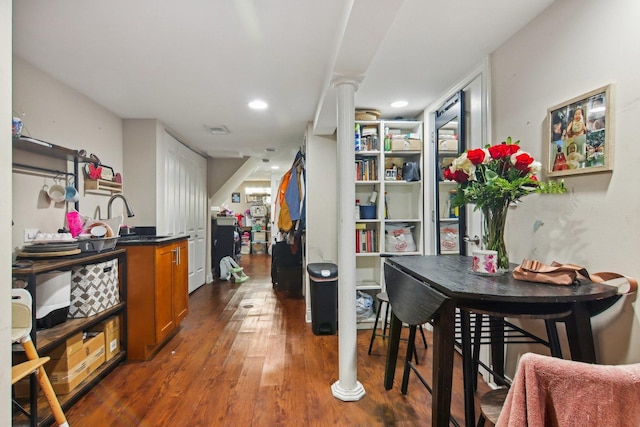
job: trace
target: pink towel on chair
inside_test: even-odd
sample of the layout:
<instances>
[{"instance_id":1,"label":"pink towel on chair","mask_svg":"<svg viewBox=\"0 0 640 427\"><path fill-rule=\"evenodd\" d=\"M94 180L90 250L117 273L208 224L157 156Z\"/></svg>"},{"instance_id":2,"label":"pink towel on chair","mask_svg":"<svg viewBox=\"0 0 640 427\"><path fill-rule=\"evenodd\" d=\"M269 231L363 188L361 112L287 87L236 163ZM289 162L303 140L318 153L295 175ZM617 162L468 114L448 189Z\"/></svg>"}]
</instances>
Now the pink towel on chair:
<instances>
[{"instance_id":1,"label":"pink towel on chair","mask_svg":"<svg viewBox=\"0 0 640 427\"><path fill-rule=\"evenodd\" d=\"M640 426L640 363L627 365L595 365L528 353L521 357L513 384L510 390L497 423L495 427L544 427L551 426L568 427L607 427Z\"/></svg>"}]
</instances>

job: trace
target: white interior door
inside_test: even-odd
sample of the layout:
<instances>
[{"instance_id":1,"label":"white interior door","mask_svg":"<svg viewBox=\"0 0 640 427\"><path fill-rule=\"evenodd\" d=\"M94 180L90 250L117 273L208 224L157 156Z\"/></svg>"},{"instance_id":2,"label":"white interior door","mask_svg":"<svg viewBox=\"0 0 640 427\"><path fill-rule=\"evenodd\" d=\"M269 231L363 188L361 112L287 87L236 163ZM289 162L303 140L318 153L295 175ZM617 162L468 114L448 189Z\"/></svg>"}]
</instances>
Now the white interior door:
<instances>
[{"instance_id":1,"label":"white interior door","mask_svg":"<svg viewBox=\"0 0 640 427\"><path fill-rule=\"evenodd\" d=\"M188 286L190 293L205 283L206 249L206 158L194 152L166 133L165 138L166 155L164 165L165 176L163 220L159 227L159 233L177 236L189 235L188 242L189 265L188 272Z\"/></svg>"}]
</instances>

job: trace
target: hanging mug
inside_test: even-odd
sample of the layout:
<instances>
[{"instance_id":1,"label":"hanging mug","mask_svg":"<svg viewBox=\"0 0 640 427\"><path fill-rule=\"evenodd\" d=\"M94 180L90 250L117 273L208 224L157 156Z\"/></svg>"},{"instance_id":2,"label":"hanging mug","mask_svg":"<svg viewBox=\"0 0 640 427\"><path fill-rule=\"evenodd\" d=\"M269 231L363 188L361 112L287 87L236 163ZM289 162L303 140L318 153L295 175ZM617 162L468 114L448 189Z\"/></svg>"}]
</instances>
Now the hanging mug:
<instances>
[{"instance_id":1,"label":"hanging mug","mask_svg":"<svg viewBox=\"0 0 640 427\"><path fill-rule=\"evenodd\" d=\"M77 189L72 185L69 185L65 187L65 200L68 202L72 202L74 203L79 201L79 193Z\"/></svg>"},{"instance_id":2,"label":"hanging mug","mask_svg":"<svg viewBox=\"0 0 640 427\"><path fill-rule=\"evenodd\" d=\"M66 191L65 187L59 184L55 184L53 185L52 185L48 188L47 193L50 199L55 202L61 202L65 201Z\"/></svg>"},{"instance_id":3,"label":"hanging mug","mask_svg":"<svg viewBox=\"0 0 640 427\"><path fill-rule=\"evenodd\" d=\"M79 193L77 189L75 188L74 183L74 179L72 176L71 178L65 187L65 201L68 202L72 202L74 203L79 201Z\"/></svg>"}]
</instances>

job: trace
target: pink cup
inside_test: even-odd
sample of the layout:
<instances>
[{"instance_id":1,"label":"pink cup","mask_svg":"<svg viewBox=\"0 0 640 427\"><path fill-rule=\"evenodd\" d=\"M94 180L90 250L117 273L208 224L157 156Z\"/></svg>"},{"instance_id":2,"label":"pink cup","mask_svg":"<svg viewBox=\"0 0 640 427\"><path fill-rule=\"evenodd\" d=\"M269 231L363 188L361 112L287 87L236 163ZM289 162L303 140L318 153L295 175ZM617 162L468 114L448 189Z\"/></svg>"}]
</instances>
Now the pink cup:
<instances>
[{"instance_id":1,"label":"pink cup","mask_svg":"<svg viewBox=\"0 0 640 427\"><path fill-rule=\"evenodd\" d=\"M497 274L497 264L498 260L497 251L489 250L473 250L472 271L479 274Z\"/></svg>"}]
</instances>

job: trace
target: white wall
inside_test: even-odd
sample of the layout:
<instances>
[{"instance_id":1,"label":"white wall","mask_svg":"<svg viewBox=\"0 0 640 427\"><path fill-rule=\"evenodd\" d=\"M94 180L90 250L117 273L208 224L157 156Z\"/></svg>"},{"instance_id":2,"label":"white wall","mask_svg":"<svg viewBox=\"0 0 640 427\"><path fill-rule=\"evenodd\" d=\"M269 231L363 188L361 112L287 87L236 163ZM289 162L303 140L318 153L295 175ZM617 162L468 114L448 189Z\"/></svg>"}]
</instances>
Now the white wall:
<instances>
[{"instance_id":1,"label":"white wall","mask_svg":"<svg viewBox=\"0 0 640 427\"><path fill-rule=\"evenodd\" d=\"M0 344L0 363L2 367L0 371L0 425L11 425L10 372L9 366L11 365L10 325L11 321L10 296L11 283L10 276L11 245L6 237L0 245L0 274L2 278L0 286ZM11 110L12 88L11 84L12 74L12 19L12 0L1 0L0 5L0 117L7 118L11 116ZM0 236L8 236L11 232L11 217L12 201L9 194L0 205ZM0 160L0 182L11 183L11 155L1 155ZM0 152L11 153L11 134L8 126L3 126L0 135Z\"/></svg>"},{"instance_id":2,"label":"white wall","mask_svg":"<svg viewBox=\"0 0 640 427\"><path fill-rule=\"evenodd\" d=\"M337 143L335 137L309 135L307 144L306 161L306 175L307 193L314 196L307 198L307 229L306 233L307 245L307 259L309 263L327 261L337 263L337 237L335 233L337 229L337 199L338 185L335 170Z\"/></svg>"},{"instance_id":3,"label":"white wall","mask_svg":"<svg viewBox=\"0 0 640 427\"><path fill-rule=\"evenodd\" d=\"M158 224L157 211L159 194L154 185L139 185L142 183L155 182L155 178L160 174L162 169L158 166L158 146L164 135L164 126L156 119L124 119L123 124L123 135L124 173L123 177L125 186L124 191L134 210L136 216L129 220L131 225L138 226L152 226ZM126 186L126 181L132 181L134 185Z\"/></svg>"},{"instance_id":4,"label":"white wall","mask_svg":"<svg viewBox=\"0 0 640 427\"><path fill-rule=\"evenodd\" d=\"M103 164L110 166L117 172L122 172L122 121L118 116L21 59L13 56L13 110L19 114L24 114L24 125L23 134L74 150L85 149L87 154L94 153L99 157ZM51 204L47 207L38 208L38 196L43 184L52 185L53 179L13 173L13 216L15 223L12 230L12 248L21 247L23 243L23 229L28 228L38 228L45 232L55 232L64 225L66 209L65 204ZM80 179L80 213L93 217L97 206L101 207L102 218L106 218L108 197L101 195L84 195L82 179ZM65 169L72 171L71 163L61 165L50 158L45 158L46 166ZM115 208L123 206L119 203L114 205L114 215L121 214ZM124 187L126 192L126 176L124 176Z\"/></svg>"},{"instance_id":5,"label":"white wall","mask_svg":"<svg viewBox=\"0 0 640 427\"><path fill-rule=\"evenodd\" d=\"M507 227L507 243L511 262L519 262L526 257L548 262L554 261L575 263L587 267L589 271L613 271L640 278L638 242L640 226L640 188L637 173L640 156L636 126L640 112L640 81L637 70L640 65L638 22L640 3L634 0L558 0L541 15L492 54L493 143L503 141L508 135L521 140L521 146L542 161L543 149L547 134L545 119L548 108L610 83L615 85L613 104L615 155L613 173L566 177L565 183L569 190L567 194L556 196L528 196L520 207L510 212ZM593 320L599 363L640 362L640 324L633 298L627 298L613 309ZM545 224L536 231L533 226L538 219Z\"/></svg>"},{"instance_id":6,"label":"white wall","mask_svg":"<svg viewBox=\"0 0 640 427\"><path fill-rule=\"evenodd\" d=\"M337 142L335 136L330 137L313 135L310 125L307 129L306 158L306 191L310 196L306 198L306 263L329 262L338 264L337 241L338 218L337 203L338 184L335 169L337 155ZM305 281L305 294L307 301L307 321L311 321L310 308L308 275L304 273Z\"/></svg>"}]
</instances>

